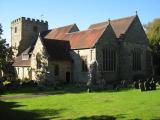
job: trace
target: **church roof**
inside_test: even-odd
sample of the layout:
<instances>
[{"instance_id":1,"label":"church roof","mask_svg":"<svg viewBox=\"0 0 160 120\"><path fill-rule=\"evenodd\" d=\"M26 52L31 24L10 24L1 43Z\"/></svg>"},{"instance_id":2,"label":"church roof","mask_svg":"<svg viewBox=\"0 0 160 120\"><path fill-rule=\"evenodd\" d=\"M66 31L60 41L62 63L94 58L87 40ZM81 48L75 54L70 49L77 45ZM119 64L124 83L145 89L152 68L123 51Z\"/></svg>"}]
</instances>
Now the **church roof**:
<instances>
[{"instance_id":1,"label":"church roof","mask_svg":"<svg viewBox=\"0 0 160 120\"><path fill-rule=\"evenodd\" d=\"M57 28L51 30L44 38L57 40L68 41L70 42L71 49L80 49L89 48L93 47L98 40L101 36L109 24L109 22L107 21L105 22L104 22L93 24L90 26L88 30L80 31L79 31L78 27L74 24L69 25ZM135 18L137 16L132 16L128 17L118 19L112 20L111 19L110 23L118 39L121 35L125 34L128 29Z\"/></svg>"},{"instance_id":2,"label":"church roof","mask_svg":"<svg viewBox=\"0 0 160 120\"><path fill-rule=\"evenodd\" d=\"M70 53L69 55L70 46L69 41L60 40L50 39L43 39L43 43L46 49L48 54L49 54L49 59L54 60L70 60Z\"/></svg>"},{"instance_id":3,"label":"church roof","mask_svg":"<svg viewBox=\"0 0 160 120\"><path fill-rule=\"evenodd\" d=\"M110 23L117 37L119 38L121 34L125 34L128 29L135 18L137 16L131 16L129 17L121 18L119 19L111 20L110 19ZM90 29L94 29L107 27L109 23L108 21L103 22L94 24L93 24L88 28Z\"/></svg>"},{"instance_id":4,"label":"church roof","mask_svg":"<svg viewBox=\"0 0 160 120\"><path fill-rule=\"evenodd\" d=\"M69 40L71 47L71 49L79 49L90 48L94 46L95 44L99 39L105 30L105 28L101 28L99 29L93 29L82 31L70 33L66 34L66 35L63 39Z\"/></svg>"},{"instance_id":5,"label":"church roof","mask_svg":"<svg viewBox=\"0 0 160 120\"><path fill-rule=\"evenodd\" d=\"M30 57L28 60L22 60L22 55L25 54L30 54L30 53L33 49L34 48L30 47L28 48L24 51L18 56L16 57L13 64L11 65L14 66L18 66L16 67L20 66L23 67L21 66L26 67L31 65L30 61Z\"/></svg>"},{"instance_id":6,"label":"church roof","mask_svg":"<svg viewBox=\"0 0 160 120\"><path fill-rule=\"evenodd\" d=\"M69 41L71 48L71 49L75 49L90 48L94 46L94 45L100 37L106 28L95 29L91 29L82 31L76 31L79 30L74 28L78 27L74 24L70 25L69 25L62 27L54 29L47 34L44 38L47 39L52 39L56 41Z\"/></svg>"},{"instance_id":7,"label":"church roof","mask_svg":"<svg viewBox=\"0 0 160 120\"><path fill-rule=\"evenodd\" d=\"M45 37L47 39L54 39L61 40L65 35L67 33L78 31L79 31L79 30L76 24L73 24L69 25L57 28L51 30Z\"/></svg>"}]
</instances>

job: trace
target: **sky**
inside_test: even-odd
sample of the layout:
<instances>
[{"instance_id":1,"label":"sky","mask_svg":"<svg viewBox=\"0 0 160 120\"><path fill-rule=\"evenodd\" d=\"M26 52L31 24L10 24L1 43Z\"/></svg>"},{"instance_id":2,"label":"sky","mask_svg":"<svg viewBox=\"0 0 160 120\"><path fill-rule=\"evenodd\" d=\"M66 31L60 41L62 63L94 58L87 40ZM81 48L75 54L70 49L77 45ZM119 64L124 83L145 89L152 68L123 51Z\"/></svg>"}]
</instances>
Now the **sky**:
<instances>
[{"instance_id":1,"label":"sky","mask_svg":"<svg viewBox=\"0 0 160 120\"><path fill-rule=\"evenodd\" d=\"M10 36L11 38L10 29L10 25L11 21L20 17L26 17L38 19L47 20L49 24L49 29L51 29L69 24L71 24L76 23L80 29L81 30L87 29L91 24L106 21L109 19L115 19L123 17L132 16L136 14L136 10L138 13L138 15L142 24L147 24L147 23L152 21L156 18L160 18L160 0L0 0L0 9L1 13L0 18L0 23L2 24L3 28L3 35L2 37L7 39L7 42L10 43Z\"/></svg>"}]
</instances>

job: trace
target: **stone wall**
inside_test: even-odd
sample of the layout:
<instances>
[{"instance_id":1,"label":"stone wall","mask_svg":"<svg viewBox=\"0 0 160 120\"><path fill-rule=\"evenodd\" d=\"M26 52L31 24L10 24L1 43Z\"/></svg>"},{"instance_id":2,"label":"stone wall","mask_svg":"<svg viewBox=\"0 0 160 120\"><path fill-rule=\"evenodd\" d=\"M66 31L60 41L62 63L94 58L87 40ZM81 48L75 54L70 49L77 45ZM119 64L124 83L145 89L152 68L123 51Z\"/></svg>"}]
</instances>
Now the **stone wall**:
<instances>
[{"instance_id":1,"label":"stone wall","mask_svg":"<svg viewBox=\"0 0 160 120\"><path fill-rule=\"evenodd\" d=\"M134 76L139 74L147 76L146 75L151 72L149 72L150 68L151 68L150 63L147 59L147 57L149 57L147 53L148 52L148 47L149 47L147 38L142 26L137 16L136 19L135 19L125 35L124 34L124 38L121 40L120 47L120 75L121 79L128 80L132 80L133 76ZM141 53L141 63L142 70L140 71L134 72L132 69L132 52L134 48L137 49L139 49Z\"/></svg>"},{"instance_id":2,"label":"stone wall","mask_svg":"<svg viewBox=\"0 0 160 120\"><path fill-rule=\"evenodd\" d=\"M99 65L97 77L97 83L100 83L101 85L101 81L102 83L100 76L101 78L102 71L103 73L103 79L106 81L104 81L106 84L118 80L119 76L119 56L118 58L119 54L119 44L116 38L116 36L111 26L107 26L109 27L107 28L102 36L96 45L96 58ZM116 70L114 71L103 71L103 52L101 51L106 48L110 48L115 50L116 52Z\"/></svg>"},{"instance_id":3,"label":"stone wall","mask_svg":"<svg viewBox=\"0 0 160 120\"><path fill-rule=\"evenodd\" d=\"M42 60L40 60L46 64L47 67L48 65L48 61L47 54L45 50L45 48L42 43L41 40L41 39L39 36L38 38L33 51L32 53L31 60L32 75L32 79L35 80L37 80L37 72L36 74L37 70L37 65L36 56L37 54L41 54L42 58ZM41 69L40 70L41 72Z\"/></svg>"},{"instance_id":4,"label":"stone wall","mask_svg":"<svg viewBox=\"0 0 160 120\"><path fill-rule=\"evenodd\" d=\"M46 79L47 83L51 85L52 84L61 84L70 83L74 82L72 80L72 76L71 65L70 61L61 61L63 60L57 61L50 61L49 59L48 64L48 72L46 76ZM59 70L58 69L58 73L56 76L55 71L55 66L58 66ZM67 73L71 75L68 76L69 77L67 82L67 74Z\"/></svg>"},{"instance_id":5,"label":"stone wall","mask_svg":"<svg viewBox=\"0 0 160 120\"><path fill-rule=\"evenodd\" d=\"M96 52L95 48L90 48L92 49L88 49L72 50L70 53L73 60L73 66L72 64L73 74L73 82L76 83L86 83L88 80L88 72L86 72L82 71L82 59L81 57L85 56L87 60L87 66L89 69L89 66L93 60L94 62L96 57L95 54L96 56Z\"/></svg>"}]
</instances>

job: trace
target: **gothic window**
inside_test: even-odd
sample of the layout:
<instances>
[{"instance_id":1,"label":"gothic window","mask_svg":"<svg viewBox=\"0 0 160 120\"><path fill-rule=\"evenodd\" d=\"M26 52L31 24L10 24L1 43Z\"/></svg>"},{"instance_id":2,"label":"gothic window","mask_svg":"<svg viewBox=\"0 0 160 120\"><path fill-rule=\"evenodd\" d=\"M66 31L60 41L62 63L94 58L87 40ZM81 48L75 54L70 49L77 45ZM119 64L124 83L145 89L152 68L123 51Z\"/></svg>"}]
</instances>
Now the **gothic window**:
<instances>
[{"instance_id":1,"label":"gothic window","mask_svg":"<svg viewBox=\"0 0 160 120\"><path fill-rule=\"evenodd\" d=\"M116 70L116 51L113 49L109 48L105 48L104 50L103 48L103 70L106 71L112 71L112 72Z\"/></svg>"},{"instance_id":2,"label":"gothic window","mask_svg":"<svg viewBox=\"0 0 160 120\"><path fill-rule=\"evenodd\" d=\"M141 69L141 53L139 49L134 49L132 52L132 70L135 71L140 71Z\"/></svg>"},{"instance_id":3,"label":"gothic window","mask_svg":"<svg viewBox=\"0 0 160 120\"><path fill-rule=\"evenodd\" d=\"M87 72L88 71L87 62L87 56L81 56L82 68L82 72Z\"/></svg>"},{"instance_id":4,"label":"gothic window","mask_svg":"<svg viewBox=\"0 0 160 120\"><path fill-rule=\"evenodd\" d=\"M59 65L55 65L55 69L54 72L55 76L58 76L59 74Z\"/></svg>"},{"instance_id":5,"label":"gothic window","mask_svg":"<svg viewBox=\"0 0 160 120\"><path fill-rule=\"evenodd\" d=\"M92 61L92 51L94 50L90 50L90 61Z\"/></svg>"},{"instance_id":6,"label":"gothic window","mask_svg":"<svg viewBox=\"0 0 160 120\"><path fill-rule=\"evenodd\" d=\"M38 27L37 26L33 26L33 30L34 32L38 32Z\"/></svg>"},{"instance_id":7,"label":"gothic window","mask_svg":"<svg viewBox=\"0 0 160 120\"><path fill-rule=\"evenodd\" d=\"M40 69L41 67L41 54L39 53L37 53L36 58L37 65L37 69Z\"/></svg>"},{"instance_id":8,"label":"gothic window","mask_svg":"<svg viewBox=\"0 0 160 120\"><path fill-rule=\"evenodd\" d=\"M19 75L19 67L17 67L17 75Z\"/></svg>"},{"instance_id":9,"label":"gothic window","mask_svg":"<svg viewBox=\"0 0 160 120\"><path fill-rule=\"evenodd\" d=\"M14 28L14 33L17 33L17 27Z\"/></svg>"}]
</instances>

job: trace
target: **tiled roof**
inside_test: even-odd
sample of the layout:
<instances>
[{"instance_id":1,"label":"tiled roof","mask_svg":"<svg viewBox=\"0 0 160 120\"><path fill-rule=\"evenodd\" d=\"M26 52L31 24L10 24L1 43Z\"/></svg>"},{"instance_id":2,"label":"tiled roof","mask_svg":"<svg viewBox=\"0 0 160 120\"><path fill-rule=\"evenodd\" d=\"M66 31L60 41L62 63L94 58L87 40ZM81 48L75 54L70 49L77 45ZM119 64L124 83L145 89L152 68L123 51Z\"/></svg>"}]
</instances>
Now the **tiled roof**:
<instances>
[{"instance_id":1,"label":"tiled roof","mask_svg":"<svg viewBox=\"0 0 160 120\"><path fill-rule=\"evenodd\" d=\"M50 31L51 33L51 30L48 30L40 32L40 37L42 37L42 38L46 36Z\"/></svg>"},{"instance_id":2,"label":"tiled roof","mask_svg":"<svg viewBox=\"0 0 160 120\"><path fill-rule=\"evenodd\" d=\"M82 31L78 31L77 26L75 24L71 24L73 25L70 25L54 29L50 32L43 38L47 39L45 38L50 39L52 39L56 41L60 40L65 41L69 41L71 48L72 49L76 49L89 48L93 47L96 42L100 37L104 31L106 29L104 28L97 29L93 29Z\"/></svg>"},{"instance_id":3,"label":"tiled roof","mask_svg":"<svg viewBox=\"0 0 160 120\"><path fill-rule=\"evenodd\" d=\"M70 60L70 53L69 55L70 46L69 41L60 40L50 39L43 39L43 42L48 54L49 54L49 59L54 60Z\"/></svg>"},{"instance_id":4,"label":"tiled roof","mask_svg":"<svg viewBox=\"0 0 160 120\"><path fill-rule=\"evenodd\" d=\"M18 66L16 67L20 66L23 67L21 66L26 67L31 65L30 61L30 57L28 60L22 60L22 54L28 54L34 49L30 47L28 48L24 51L18 56L16 57L13 64L11 65L14 66Z\"/></svg>"},{"instance_id":5,"label":"tiled roof","mask_svg":"<svg viewBox=\"0 0 160 120\"><path fill-rule=\"evenodd\" d=\"M60 40L64 37L66 33L69 33L79 31L79 30L76 24L73 24L69 25L57 28L51 30L45 37L47 39L55 39Z\"/></svg>"},{"instance_id":6,"label":"tiled roof","mask_svg":"<svg viewBox=\"0 0 160 120\"><path fill-rule=\"evenodd\" d=\"M114 30L117 37L120 37L121 34L125 34L131 24L135 18L137 16L129 16L131 17L127 17L119 19L111 20L110 23L113 29ZM107 26L109 22L107 20L106 22L96 23L98 24L93 24L88 28L91 29L95 29L100 28L107 27Z\"/></svg>"},{"instance_id":7,"label":"tiled roof","mask_svg":"<svg viewBox=\"0 0 160 120\"><path fill-rule=\"evenodd\" d=\"M101 36L105 30L107 28L102 28L98 29L93 29L82 31L65 34L67 35L62 39L69 40L71 47L71 49L76 49L89 48L93 47L97 41Z\"/></svg>"}]
</instances>

